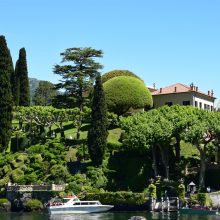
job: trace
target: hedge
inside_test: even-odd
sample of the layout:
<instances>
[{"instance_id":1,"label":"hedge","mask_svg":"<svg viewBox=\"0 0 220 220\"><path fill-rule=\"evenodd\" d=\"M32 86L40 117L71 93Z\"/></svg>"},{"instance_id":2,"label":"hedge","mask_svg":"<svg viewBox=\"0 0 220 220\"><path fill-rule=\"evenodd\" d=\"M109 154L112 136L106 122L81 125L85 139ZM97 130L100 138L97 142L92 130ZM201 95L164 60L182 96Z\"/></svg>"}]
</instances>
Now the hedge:
<instances>
[{"instance_id":1,"label":"hedge","mask_svg":"<svg viewBox=\"0 0 220 220\"><path fill-rule=\"evenodd\" d=\"M6 198L0 198L0 206L9 202L10 201Z\"/></svg>"},{"instance_id":2,"label":"hedge","mask_svg":"<svg viewBox=\"0 0 220 220\"><path fill-rule=\"evenodd\" d=\"M153 104L152 96L150 92L143 82L133 77L127 76L120 76L112 78L103 84L104 91L105 93L107 106L109 111L114 113L118 115L121 115L131 110L132 109L136 109L151 108Z\"/></svg>"},{"instance_id":3,"label":"hedge","mask_svg":"<svg viewBox=\"0 0 220 220\"><path fill-rule=\"evenodd\" d=\"M86 195L85 198L87 200L99 200L101 203L106 204L119 205L117 204L135 205L142 205L146 203L147 202L146 197L144 193L136 193L124 191L120 191L122 192L109 192L94 194L91 193Z\"/></svg>"},{"instance_id":4,"label":"hedge","mask_svg":"<svg viewBox=\"0 0 220 220\"><path fill-rule=\"evenodd\" d=\"M103 75L102 76L102 83L104 83L111 79L115 77L122 76L129 76L134 77L142 81L138 76L131 72L127 70L114 70L109 72L108 72Z\"/></svg>"},{"instance_id":5,"label":"hedge","mask_svg":"<svg viewBox=\"0 0 220 220\"><path fill-rule=\"evenodd\" d=\"M37 199L32 199L28 200L24 206L26 211L32 211L39 210L43 209L43 205L41 201Z\"/></svg>"}]
</instances>

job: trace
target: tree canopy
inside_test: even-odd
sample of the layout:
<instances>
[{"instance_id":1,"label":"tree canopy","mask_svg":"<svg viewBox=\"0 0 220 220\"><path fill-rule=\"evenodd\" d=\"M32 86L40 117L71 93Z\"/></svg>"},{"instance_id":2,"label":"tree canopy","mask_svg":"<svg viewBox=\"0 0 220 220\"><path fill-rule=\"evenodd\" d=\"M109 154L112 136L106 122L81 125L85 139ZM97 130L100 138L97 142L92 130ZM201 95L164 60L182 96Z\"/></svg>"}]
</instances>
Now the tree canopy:
<instances>
[{"instance_id":1,"label":"tree canopy","mask_svg":"<svg viewBox=\"0 0 220 220\"><path fill-rule=\"evenodd\" d=\"M40 81L38 86L34 93L33 102L35 105L39 105L44 106L51 105L52 103L52 99L57 95L57 91L55 89L54 84L48 81Z\"/></svg>"},{"instance_id":2,"label":"tree canopy","mask_svg":"<svg viewBox=\"0 0 220 220\"><path fill-rule=\"evenodd\" d=\"M126 76L119 76L113 78L109 80L103 84L106 97L106 101L108 110L115 113L119 115L121 115L125 113L130 109L151 108L153 104L152 98L151 94L148 89L144 84L143 82L138 79L134 77Z\"/></svg>"},{"instance_id":3,"label":"tree canopy","mask_svg":"<svg viewBox=\"0 0 220 220\"><path fill-rule=\"evenodd\" d=\"M154 151L155 147L159 147L161 154L161 158L165 168L169 167L169 154L168 147L172 148L173 142L179 139L183 140L192 144L192 148L197 148L200 158L199 186L204 187L205 183L205 177L206 165L210 158L210 153L214 148L214 146L218 146L220 127L219 121L220 117L219 113L211 112L200 109L190 106L175 106L169 107L165 106L158 109L152 110L148 112L131 116L127 118L121 118L121 127L125 130L126 134L125 144L129 147L141 150L152 150L153 168L157 175L157 167L155 167L156 161L155 153ZM168 170L166 170L166 177L168 177Z\"/></svg>"},{"instance_id":4,"label":"tree canopy","mask_svg":"<svg viewBox=\"0 0 220 220\"><path fill-rule=\"evenodd\" d=\"M11 137L12 113L12 97L10 80L11 74L11 59L12 61L5 37L4 36L0 36L0 98L0 113L1 111L0 118L0 150L1 150L7 147Z\"/></svg>"},{"instance_id":5,"label":"tree canopy","mask_svg":"<svg viewBox=\"0 0 220 220\"><path fill-rule=\"evenodd\" d=\"M93 86L94 80L97 75L102 67L102 65L95 61L95 58L99 58L102 57L103 53L101 50L96 50L90 47L83 48L70 48L66 49L62 54L61 52L62 59L62 63L67 63L64 65L54 65L54 73L60 75L62 79L60 83L55 86L59 89L63 89L67 92L69 96L74 98L74 100L79 108L82 110L85 99L85 94L89 94Z\"/></svg>"},{"instance_id":6,"label":"tree canopy","mask_svg":"<svg viewBox=\"0 0 220 220\"><path fill-rule=\"evenodd\" d=\"M128 70L113 70L111 71L106 73L102 75L102 83L104 83L111 79L115 77L122 76L129 76L134 77L141 80L142 81L139 77L130 71Z\"/></svg>"}]
</instances>

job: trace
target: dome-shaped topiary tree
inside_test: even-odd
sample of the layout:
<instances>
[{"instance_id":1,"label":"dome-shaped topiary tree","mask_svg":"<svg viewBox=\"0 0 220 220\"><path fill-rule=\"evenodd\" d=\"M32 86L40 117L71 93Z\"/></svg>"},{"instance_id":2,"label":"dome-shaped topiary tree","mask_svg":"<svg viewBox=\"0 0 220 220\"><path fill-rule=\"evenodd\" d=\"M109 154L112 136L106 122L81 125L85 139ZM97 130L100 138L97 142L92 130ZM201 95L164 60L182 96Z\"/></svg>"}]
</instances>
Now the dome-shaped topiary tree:
<instances>
[{"instance_id":1,"label":"dome-shaped topiary tree","mask_svg":"<svg viewBox=\"0 0 220 220\"><path fill-rule=\"evenodd\" d=\"M151 108L153 104L152 97L151 93L141 80L138 79L134 77L126 76L119 76L111 79L104 83L103 85L105 93L107 106L109 111L121 115L127 112L130 108L134 109L147 108Z\"/></svg>"},{"instance_id":2,"label":"dome-shaped topiary tree","mask_svg":"<svg viewBox=\"0 0 220 220\"><path fill-rule=\"evenodd\" d=\"M142 82L142 79L141 79L136 75L130 71L126 70L114 70L109 72L108 72L102 75L102 83L104 83L111 79L115 77L122 76L129 76L137 78L141 80Z\"/></svg>"}]
</instances>

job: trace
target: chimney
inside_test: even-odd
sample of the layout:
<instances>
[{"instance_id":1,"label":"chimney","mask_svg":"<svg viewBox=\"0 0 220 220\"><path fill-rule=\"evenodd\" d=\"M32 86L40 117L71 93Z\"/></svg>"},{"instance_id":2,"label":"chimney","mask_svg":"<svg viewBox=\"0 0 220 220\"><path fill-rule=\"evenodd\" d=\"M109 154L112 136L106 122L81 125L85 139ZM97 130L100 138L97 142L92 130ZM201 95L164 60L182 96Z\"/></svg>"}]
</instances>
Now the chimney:
<instances>
[{"instance_id":1,"label":"chimney","mask_svg":"<svg viewBox=\"0 0 220 220\"><path fill-rule=\"evenodd\" d=\"M192 82L190 85L190 88L192 91L194 86Z\"/></svg>"},{"instance_id":2,"label":"chimney","mask_svg":"<svg viewBox=\"0 0 220 220\"><path fill-rule=\"evenodd\" d=\"M210 96L210 91L208 91L208 96Z\"/></svg>"},{"instance_id":3,"label":"chimney","mask_svg":"<svg viewBox=\"0 0 220 220\"><path fill-rule=\"evenodd\" d=\"M213 98L214 93L213 89L212 91L211 89L211 95Z\"/></svg>"},{"instance_id":4,"label":"chimney","mask_svg":"<svg viewBox=\"0 0 220 220\"><path fill-rule=\"evenodd\" d=\"M196 90L198 93L198 86L196 86Z\"/></svg>"},{"instance_id":5,"label":"chimney","mask_svg":"<svg viewBox=\"0 0 220 220\"><path fill-rule=\"evenodd\" d=\"M177 87L175 86L174 88L174 92L177 92Z\"/></svg>"},{"instance_id":6,"label":"chimney","mask_svg":"<svg viewBox=\"0 0 220 220\"><path fill-rule=\"evenodd\" d=\"M160 88L160 93L162 93L162 88Z\"/></svg>"}]
</instances>

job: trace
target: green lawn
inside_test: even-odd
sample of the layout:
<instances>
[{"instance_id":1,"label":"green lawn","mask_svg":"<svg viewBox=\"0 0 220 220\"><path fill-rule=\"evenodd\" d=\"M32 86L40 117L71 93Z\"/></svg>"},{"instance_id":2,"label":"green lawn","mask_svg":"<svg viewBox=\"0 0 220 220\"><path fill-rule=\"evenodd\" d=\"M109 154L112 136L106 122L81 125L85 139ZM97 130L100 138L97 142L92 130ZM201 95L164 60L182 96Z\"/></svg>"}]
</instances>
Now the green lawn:
<instances>
[{"instance_id":1,"label":"green lawn","mask_svg":"<svg viewBox=\"0 0 220 220\"><path fill-rule=\"evenodd\" d=\"M181 156L184 156L185 158L192 157L194 155L199 157L199 152L197 148L191 144L189 143L187 143L183 141L181 141Z\"/></svg>"}]
</instances>

